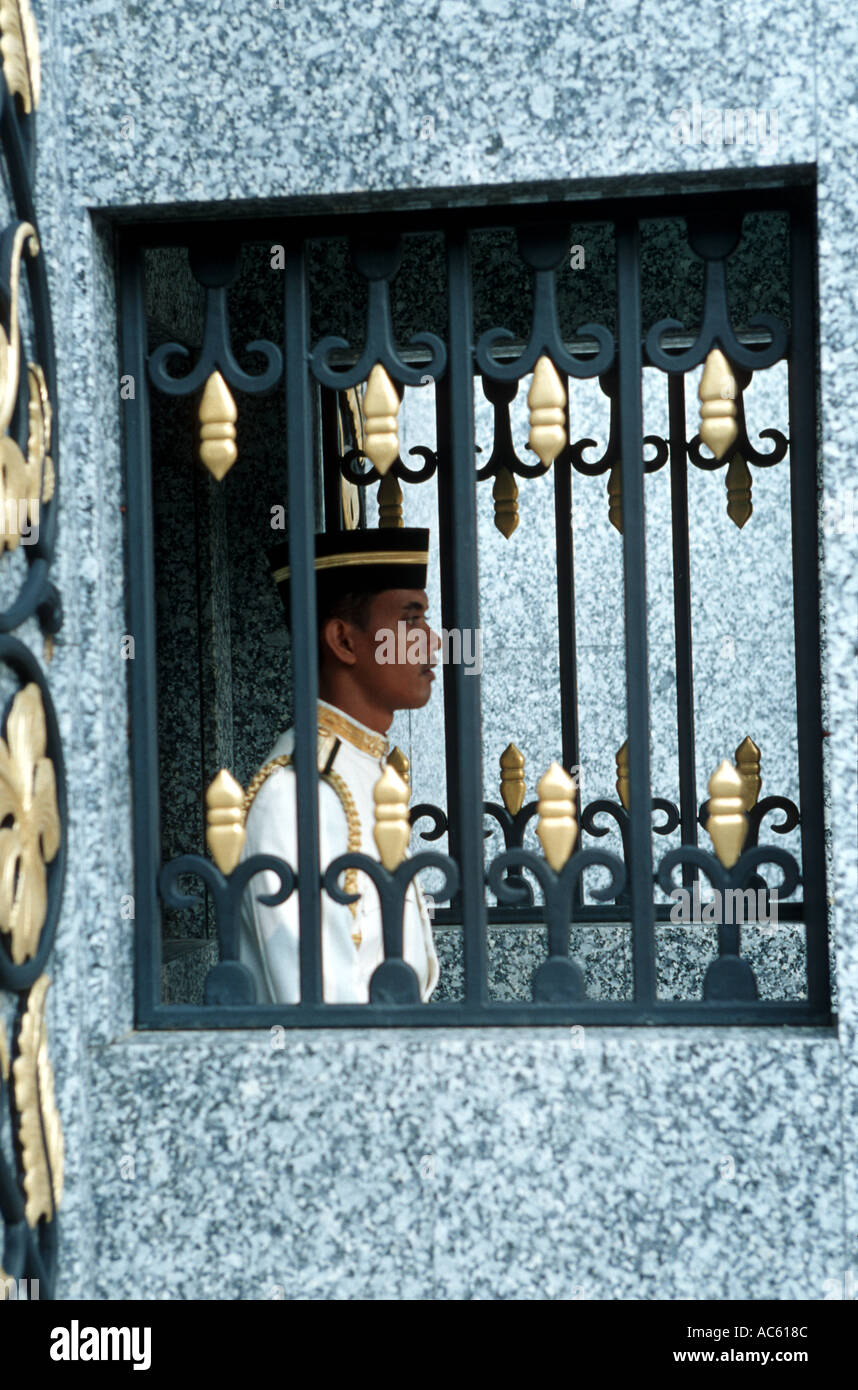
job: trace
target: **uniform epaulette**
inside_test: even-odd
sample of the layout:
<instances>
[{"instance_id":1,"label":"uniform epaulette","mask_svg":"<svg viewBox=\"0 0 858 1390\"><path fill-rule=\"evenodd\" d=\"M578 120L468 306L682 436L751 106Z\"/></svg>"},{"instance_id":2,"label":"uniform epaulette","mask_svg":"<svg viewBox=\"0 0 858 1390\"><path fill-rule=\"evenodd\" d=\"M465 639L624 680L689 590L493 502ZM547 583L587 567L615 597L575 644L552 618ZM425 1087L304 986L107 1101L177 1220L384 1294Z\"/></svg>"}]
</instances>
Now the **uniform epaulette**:
<instances>
[{"instance_id":1,"label":"uniform epaulette","mask_svg":"<svg viewBox=\"0 0 858 1390\"><path fill-rule=\"evenodd\" d=\"M317 747L317 761L322 779L330 785L338 797L345 813L347 825L347 853L360 852L362 847L362 833L359 815L354 798L344 779L331 768L341 741L334 735L319 731ZM270 760L254 776L246 791L242 808L243 822L245 823L251 806L264 783L271 774L281 768L293 765L293 755L287 753ZM357 893L357 869L345 869L344 880L345 892ZM354 901L349 904L352 915L356 915L358 903Z\"/></svg>"},{"instance_id":2,"label":"uniform epaulette","mask_svg":"<svg viewBox=\"0 0 858 1390\"><path fill-rule=\"evenodd\" d=\"M282 754L262 766L253 777L246 791L242 809L243 823L245 822L251 805L264 783L271 774L280 768L293 765L293 758L291 754ZM317 765L321 774L330 773L332 759L331 754L335 755L339 741L332 735L320 731L317 740Z\"/></svg>"}]
</instances>

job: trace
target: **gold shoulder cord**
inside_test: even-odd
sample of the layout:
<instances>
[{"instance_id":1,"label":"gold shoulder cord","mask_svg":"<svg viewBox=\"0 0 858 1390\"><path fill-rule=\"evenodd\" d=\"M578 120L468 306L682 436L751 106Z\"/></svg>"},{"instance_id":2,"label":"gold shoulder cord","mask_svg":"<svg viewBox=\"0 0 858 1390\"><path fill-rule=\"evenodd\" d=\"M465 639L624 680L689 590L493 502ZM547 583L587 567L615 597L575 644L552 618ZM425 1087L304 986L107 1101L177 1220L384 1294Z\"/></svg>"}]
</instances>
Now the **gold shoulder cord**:
<instances>
[{"instance_id":1,"label":"gold shoulder cord","mask_svg":"<svg viewBox=\"0 0 858 1390\"><path fill-rule=\"evenodd\" d=\"M335 791L344 809L347 821L347 852L361 852L362 836L359 814L352 794L343 778L331 770L319 774ZM278 769L293 764L292 754L284 754L266 763L255 775L249 785L243 801L243 818L245 822L251 805L268 776ZM357 869L347 868L344 875L345 892L357 893ZM352 933L352 938L356 946L360 945L361 933L357 930ZM356 916L358 904L356 900L349 904L352 916Z\"/></svg>"}]
</instances>

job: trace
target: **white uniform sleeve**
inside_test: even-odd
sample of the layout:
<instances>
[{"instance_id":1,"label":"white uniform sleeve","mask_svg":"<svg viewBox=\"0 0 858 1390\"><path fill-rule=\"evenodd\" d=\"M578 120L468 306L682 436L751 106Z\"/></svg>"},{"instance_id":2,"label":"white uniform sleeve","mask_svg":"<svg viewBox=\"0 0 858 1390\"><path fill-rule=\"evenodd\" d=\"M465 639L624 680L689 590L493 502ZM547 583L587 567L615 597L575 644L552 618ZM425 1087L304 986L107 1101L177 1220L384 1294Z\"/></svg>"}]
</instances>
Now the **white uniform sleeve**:
<instances>
[{"instance_id":1,"label":"white uniform sleeve","mask_svg":"<svg viewBox=\"0 0 858 1390\"><path fill-rule=\"evenodd\" d=\"M437 985L439 977L439 963L435 946L431 921L419 878L415 876L413 883L420 916L427 959L427 981L421 995L423 1002L428 1002Z\"/></svg>"},{"instance_id":2,"label":"white uniform sleeve","mask_svg":"<svg viewBox=\"0 0 858 1390\"><path fill-rule=\"evenodd\" d=\"M297 888L284 903L272 907L256 901L259 894L276 892L280 882L274 871L266 870L255 875L246 886L242 907L242 932L253 937L248 946L260 962L272 1002L297 1003L300 998L299 895ZM269 775L254 799L247 816L243 860L257 854L269 854L286 860L297 874L296 777L292 767L282 767ZM335 903L322 891L322 954L323 996L325 1003L366 1002L367 994L360 981L355 946L352 939L353 918L348 906ZM320 853L322 870L347 848L347 822L336 792L324 781L320 785Z\"/></svg>"}]
</instances>

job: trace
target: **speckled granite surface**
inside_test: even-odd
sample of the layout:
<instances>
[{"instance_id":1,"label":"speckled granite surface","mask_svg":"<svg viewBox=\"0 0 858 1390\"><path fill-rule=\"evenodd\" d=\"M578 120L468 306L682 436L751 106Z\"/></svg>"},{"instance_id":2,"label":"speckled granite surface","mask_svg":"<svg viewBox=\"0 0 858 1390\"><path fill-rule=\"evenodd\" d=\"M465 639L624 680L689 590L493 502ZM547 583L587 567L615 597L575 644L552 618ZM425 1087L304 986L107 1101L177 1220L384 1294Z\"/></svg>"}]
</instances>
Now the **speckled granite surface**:
<instances>
[{"instance_id":1,"label":"speckled granite surface","mask_svg":"<svg viewBox=\"0 0 858 1390\"><path fill-rule=\"evenodd\" d=\"M761 999L806 999L804 927L785 923L776 928L747 926L742 929L742 954L753 968ZM582 968L588 999L633 999L631 935L628 925L607 925L596 927L573 926L570 930L570 955ZM656 928L656 987L658 999L701 999L705 970L717 955L717 930L713 927L663 924ZM489 929L489 998L499 1000L531 1000L533 973L548 955L545 926L499 926ZM441 974L433 1002L464 998L464 973L461 928L436 926L435 931Z\"/></svg>"},{"instance_id":2,"label":"speckled granite surface","mask_svg":"<svg viewBox=\"0 0 858 1390\"><path fill-rule=\"evenodd\" d=\"M858 389L857 321L858 297L854 274L854 179L848 151L858 132L858 111L850 70L858 44L852 15L837 6L820 14L818 42L827 59L818 66L819 245L820 249L820 345L823 496L841 505L855 487L854 456L850 447L851 404ZM858 1154L858 837L855 824L858 801L858 692L855 685L858 662L858 527L833 527L823 541L823 585L826 646L827 728L825 751L833 857L832 891L837 945L840 1033L843 1058L842 1105L845 1153ZM858 1260L858 1165L849 1157L843 1167L846 1210L846 1269L854 1268Z\"/></svg>"},{"instance_id":3,"label":"speckled granite surface","mask_svg":"<svg viewBox=\"0 0 858 1390\"><path fill-rule=\"evenodd\" d=\"M843 1251L839 1127L824 1122L839 1066L834 1040L704 1030L689 1036L578 1029L379 1034L219 1035L130 1040L94 1053L103 1090L112 1098L100 1126L95 1296L239 1298L823 1298L825 1282L840 1272Z\"/></svg>"},{"instance_id":4,"label":"speckled granite surface","mask_svg":"<svg viewBox=\"0 0 858 1390\"><path fill-rule=\"evenodd\" d=\"M762 1030L504 1030L293 1034L280 1049L268 1034L134 1035L132 926L120 909L133 884L125 667L117 654L126 625L123 585L122 467L112 238L88 212L244 200L313 199L447 187L454 202L480 184L495 190L575 177L585 194L697 182L704 172L735 186L749 168L819 164L823 488L837 497L854 485L853 419L858 380L854 262L855 30L850 8L707 1L693 16L677 0L571 6L565 1L442 0L426 9L329 3L320 9L227 1L201 18L180 5L34 0L45 58L37 198L51 284L59 361L62 536L55 575L67 613L50 671L68 765L70 874L49 999L49 1021L68 1159L61 1239L61 1297L229 1297L824 1298L826 1282L858 1268L858 891L856 699L858 533L834 533L825 539L826 749L840 1017L837 1036ZM673 143L671 111L702 104L779 111L778 150ZM706 691L704 762L723 750L732 706L716 682L726 628L696 655ZM752 632L734 635L743 670L765 660L768 690L776 684L779 658ZM610 763L623 707L609 688L606 723L587 759ZM549 724L534 719L534 767L547 753ZM790 748L783 742L770 765L789 775ZM777 509L758 516L778 546ZM787 724L763 705L773 729Z\"/></svg>"}]
</instances>

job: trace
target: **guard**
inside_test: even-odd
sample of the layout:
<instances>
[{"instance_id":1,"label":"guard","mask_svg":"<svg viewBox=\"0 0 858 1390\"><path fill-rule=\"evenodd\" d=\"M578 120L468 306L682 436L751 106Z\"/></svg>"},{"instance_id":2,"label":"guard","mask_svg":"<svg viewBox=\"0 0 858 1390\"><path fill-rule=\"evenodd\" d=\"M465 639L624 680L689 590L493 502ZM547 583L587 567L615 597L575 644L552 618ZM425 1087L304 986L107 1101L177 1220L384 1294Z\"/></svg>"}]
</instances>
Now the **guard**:
<instances>
[{"instance_id":1,"label":"guard","mask_svg":"<svg viewBox=\"0 0 858 1390\"><path fill-rule=\"evenodd\" d=\"M340 854L355 851L379 859L373 835L375 813L373 789L384 770L390 750L386 736L396 709L423 707L430 698L440 638L428 627L426 584L429 532L419 527L327 533L316 537L315 558L319 644L318 767L326 775L319 782L320 860L322 871ZM369 978L384 958L381 915L376 889L366 875L352 869L345 874L345 889L361 894L357 904L341 905L322 892L322 962L323 996L325 1003L369 1002ZM256 901L259 894L277 892L279 879L267 870L253 877L242 901L240 957L254 975L259 1002L297 1003L300 999L299 895L296 889L284 903L270 907ZM292 762L294 728L280 735L249 787L242 860L257 854L273 854L297 868L296 778ZM403 958L417 973L421 1000L428 1001L438 981L438 962L423 894L415 878L406 893L403 923ZM287 546L281 543L270 550L271 565L289 623L289 563ZM391 643L389 635L405 632L409 642Z\"/></svg>"}]
</instances>

